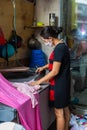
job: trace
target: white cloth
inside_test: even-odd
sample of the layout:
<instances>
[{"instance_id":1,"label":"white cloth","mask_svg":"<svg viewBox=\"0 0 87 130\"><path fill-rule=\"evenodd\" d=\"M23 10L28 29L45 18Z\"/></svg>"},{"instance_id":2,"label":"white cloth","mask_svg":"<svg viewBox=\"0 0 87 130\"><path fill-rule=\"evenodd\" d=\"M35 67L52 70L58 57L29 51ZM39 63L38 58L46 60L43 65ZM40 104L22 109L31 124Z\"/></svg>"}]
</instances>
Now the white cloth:
<instances>
[{"instance_id":1,"label":"white cloth","mask_svg":"<svg viewBox=\"0 0 87 130\"><path fill-rule=\"evenodd\" d=\"M32 104L32 108L34 108L38 103L38 102L35 97L34 94L38 92L36 91L40 89L40 85L31 86L28 84L33 81L31 81L29 82L20 83L18 82L13 82L12 84L17 90L30 97Z\"/></svg>"},{"instance_id":2,"label":"white cloth","mask_svg":"<svg viewBox=\"0 0 87 130\"><path fill-rule=\"evenodd\" d=\"M0 130L24 130L26 129L22 126L13 122L4 122L6 123L1 123L0 126Z\"/></svg>"}]
</instances>

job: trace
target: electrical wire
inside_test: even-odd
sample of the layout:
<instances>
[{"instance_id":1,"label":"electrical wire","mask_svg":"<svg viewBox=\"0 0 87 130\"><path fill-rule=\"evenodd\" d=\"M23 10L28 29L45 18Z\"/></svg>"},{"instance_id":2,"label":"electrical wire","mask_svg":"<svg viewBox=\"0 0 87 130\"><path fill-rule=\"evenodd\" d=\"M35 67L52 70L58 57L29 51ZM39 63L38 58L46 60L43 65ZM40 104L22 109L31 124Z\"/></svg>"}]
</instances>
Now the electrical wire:
<instances>
[{"instance_id":1,"label":"electrical wire","mask_svg":"<svg viewBox=\"0 0 87 130\"><path fill-rule=\"evenodd\" d=\"M13 20L13 27L15 40L16 47L15 51L16 49L15 57L17 65L22 66L24 66L19 60L17 57L17 41L16 28L16 0L11 0L13 5L13 10L14 8L13 13L14 11Z\"/></svg>"}]
</instances>

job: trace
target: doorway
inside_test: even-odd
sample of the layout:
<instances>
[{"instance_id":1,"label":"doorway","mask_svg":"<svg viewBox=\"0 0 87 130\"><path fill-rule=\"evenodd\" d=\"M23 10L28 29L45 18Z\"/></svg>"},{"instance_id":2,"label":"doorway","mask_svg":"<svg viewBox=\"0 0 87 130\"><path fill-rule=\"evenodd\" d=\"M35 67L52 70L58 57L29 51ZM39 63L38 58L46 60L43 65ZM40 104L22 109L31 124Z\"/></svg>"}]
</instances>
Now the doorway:
<instances>
[{"instance_id":1,"label":"doorway","mask_svg":"<svg viewBox=\"0 0 87 130\"><path fill-rule=\"evenodd\" d=\"M71 102L73 105L74 106L81 108L78 112L82 112L83 113L81 114L87 113L87 94L87 0L66 0L68 1L63 0L62 3L62 15L63 13L62 20L62 25L64 29L64 31L63 35L66 40L67 43L69 47L70 53L70 59L71 65L70 63L71 75ZM76 108L75 109L76 111ZM82 108L82 111L81 110Z\"/></svg>"}]
</instances>

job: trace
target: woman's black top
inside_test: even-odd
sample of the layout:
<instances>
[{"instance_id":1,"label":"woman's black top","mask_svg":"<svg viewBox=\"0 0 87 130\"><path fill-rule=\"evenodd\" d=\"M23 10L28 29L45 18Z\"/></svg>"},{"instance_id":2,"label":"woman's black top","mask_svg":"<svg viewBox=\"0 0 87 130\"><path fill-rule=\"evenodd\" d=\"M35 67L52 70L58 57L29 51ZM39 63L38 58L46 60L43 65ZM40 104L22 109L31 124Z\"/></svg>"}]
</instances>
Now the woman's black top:
<instances>
[{"instance_id":1,"label":"woman's black top","mask_svg":"<svg viewBox=\"0 0 87 130\"><path fill-rule=\"evenodd\" d=\"M53 62L61 62L61 65L59 73L53 78L50 80L49 93L49 101L50 101L49 103L50 107L61 108L63 108L69 105L70 101L70 57L68 47L65 43L59 43L55 48L51 54L49 60L49 71L51 71L53 66Z\"/></svg>"}]
</instances>

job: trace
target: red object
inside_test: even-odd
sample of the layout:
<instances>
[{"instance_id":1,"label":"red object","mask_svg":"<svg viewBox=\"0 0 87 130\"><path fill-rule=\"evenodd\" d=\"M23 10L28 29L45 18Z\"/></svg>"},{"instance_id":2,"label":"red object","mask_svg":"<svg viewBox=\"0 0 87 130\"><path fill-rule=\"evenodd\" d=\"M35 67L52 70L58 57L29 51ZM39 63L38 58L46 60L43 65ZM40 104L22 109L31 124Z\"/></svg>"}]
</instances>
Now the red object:
<instances>
[{"instance_id":1,"label":"red object","mask_svg":"<svg viewBox=\"0 0 87 130\"><path fill-rule=\"evenodd\" d=\"M6 40L5 40L3 32L1 28L0 29L0 45L5 45L6 44Z\"/></svg>"},{"instance_id":2,"label":"red object","mask_svg":"<svg viewBox=\"0 0 87 130\"><path fill-rule=\"evenodd\" d=\"M49 93L50 97L50 101L54 101L54 90L50 90L50 95Z\"/></svg>"}]
</instances>

